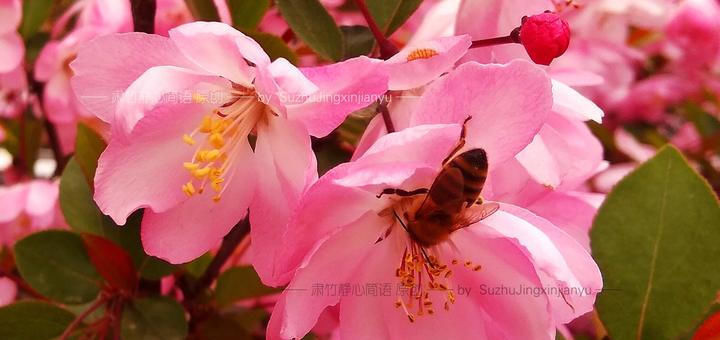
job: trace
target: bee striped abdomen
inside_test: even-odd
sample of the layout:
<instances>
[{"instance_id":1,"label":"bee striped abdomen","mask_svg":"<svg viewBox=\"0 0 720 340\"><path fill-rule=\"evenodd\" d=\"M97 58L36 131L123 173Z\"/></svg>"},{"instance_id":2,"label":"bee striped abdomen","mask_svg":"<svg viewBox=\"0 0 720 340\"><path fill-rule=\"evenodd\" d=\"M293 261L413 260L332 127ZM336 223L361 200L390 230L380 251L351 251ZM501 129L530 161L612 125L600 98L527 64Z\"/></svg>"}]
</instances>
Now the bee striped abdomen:
<instances>
[{"instance_id":1,"label":"bee striped abdomen","mask_svg":"<svg viewBox=\"0 0 720 340\"><path fill-rule=\"evenodd\" d=\"M461 154L452 159L452 161L446 166L456 168L461 171L464 183L463 195L465 199L464 201L471 204L475 202L480 195L485 183L487 177L488 165L487 157L485 151L482 149L472 149Z\"/></svg>"}]
</instances>

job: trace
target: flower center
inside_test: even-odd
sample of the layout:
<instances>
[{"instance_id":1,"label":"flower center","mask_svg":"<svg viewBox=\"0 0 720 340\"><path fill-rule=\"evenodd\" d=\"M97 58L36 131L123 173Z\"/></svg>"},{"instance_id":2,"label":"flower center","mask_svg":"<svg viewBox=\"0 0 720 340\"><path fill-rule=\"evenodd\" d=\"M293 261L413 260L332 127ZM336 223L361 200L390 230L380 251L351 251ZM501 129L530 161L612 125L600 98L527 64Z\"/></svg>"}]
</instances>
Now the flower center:
<instances>
[{"instance_id":1,"label":"flower center","mask_svg":"<svg viewBox=\"0 0 720 340\"><path fill-rule=\"evenodd\" d=\"M270 109L258 99L257 95L253 89L235 85L229 101L205 116L198 127L188 134L182 136L183 141L190 146L195 146L196 150L191 160L183 163L183 167L191 174L190 180L182 186L182 191L189 196L203 193L208 185L214 190L213 201L219 202L227 184L231 180L234 173L229 171L237 154L237 146L248 142L248 137L253 131L256 125ZM192 96L195 102L204 102L208 98L197 94Z\"/></svg>"},{"instance_id":2,"label":"flower center","mask_svg":"<svg viewBox=\"0 0 720 340\"><path fill-rule=\"evenodd\" d=\"M419 49L414 50L405 58L408 62L419 59L429 59L439 54L436 50L429 48L421 48Z\"/></svg>"},{"instance_id":3,"label":"flower center","mask_svg":"<svg viewBox=\"0 0 720 340\"><path fill-rule=\"evenodd\" d=\"M381 216L391 216L393 220L391 229L397 225L403 230L396 230L407 234L407 242L398 267L396 267L395 274L403 291L395 303L396 308L402 308L410 322L415 322L417 316L434 315L436 303L439 302L444 310L449 311L451 306L456 302L456 296L452 281L454 270L463 268L475 272L480 271L483 267L468 260L460 260L453 258L448 262L444 262L440 247L445 242L429 247L422 246L414 240L407 227L409 223L418 223L407 220L412 218L424 199L424 195L405 197L394 201L392 205L381 212ZM416 224L414 228L424 228L421 224Z\"/></svg>"}]
</instances>

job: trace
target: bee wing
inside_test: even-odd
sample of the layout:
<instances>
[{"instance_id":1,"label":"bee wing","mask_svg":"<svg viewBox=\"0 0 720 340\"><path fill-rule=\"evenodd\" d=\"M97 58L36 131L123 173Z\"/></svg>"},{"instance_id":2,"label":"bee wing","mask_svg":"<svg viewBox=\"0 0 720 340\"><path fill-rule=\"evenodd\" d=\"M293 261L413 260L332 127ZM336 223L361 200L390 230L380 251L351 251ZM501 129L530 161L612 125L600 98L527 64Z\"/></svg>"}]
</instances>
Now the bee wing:
<instances>
[{"instance_id":1,"label":"bee wing","mask_svg":"<svg viewBox=\"0 0 720 340\"><path fill-rule=\"evenodd\" d=\"M481 221L485 219L495 213L499 208L499 204L494 202L488 202L472 208L465 210L465 215L461 220L460 218L461 223L458 223L453 229L453 231L459 229L466 227Z\"/></svg>"},{"instance_id":2,"label":"bee wing","mask_svg":"<svg viewBox=\"0 0 720 340\"><path fill-rule=\"evenodd\" d=\"M436 178L431 186L429 191L419 209L417 214L421 215L428 211L432 211L436 209L453 211L461 208L464 202L464 179L461 170L457 168L444 168Z\"/></svg>"}]
</instances>

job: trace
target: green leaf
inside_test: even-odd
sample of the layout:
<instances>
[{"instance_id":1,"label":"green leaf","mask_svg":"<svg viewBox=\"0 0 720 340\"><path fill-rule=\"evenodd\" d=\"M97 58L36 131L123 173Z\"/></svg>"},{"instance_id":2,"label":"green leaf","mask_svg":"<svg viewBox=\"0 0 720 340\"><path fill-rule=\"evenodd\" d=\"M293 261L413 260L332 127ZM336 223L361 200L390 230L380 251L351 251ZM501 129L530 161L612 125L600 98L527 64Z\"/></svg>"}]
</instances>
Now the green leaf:
<instances>
[{"instance_id":1,"label":"green leaf","mask_svg":"<svg viewBox=\"0 0 720 340\"><path fill-rule=\"evenodd\" d=\"M24 39L28 39L36 33L40 29L42 25L50 16L53 6L53 0L25 0L23 3L23 18L19 30Z\"/></svg>"},{"instance_id":2,"label":"green leaf","mask_svg":"<svg viewBox=\"0 0 720 340\"><path fill-rule=\"evenodd\" d=\"M121 331L122 339L127 340L182 340L186 338L188 331L188 327L183 308L177 301L168 298L160 297L155 297L151 298L143 298L134 300L124 309L121 324Z\"/></svg>"},{"instance_id":3,"label":"green leaf","mask_svg":"<svg viewBox=\"0 0 720 340\"><path fill-rule=\"evenodd\" d=\"M184 264L185 270L192 276L196 278L201 277L211 262L213 258L212 254L208 252L204 254L196 259L188 263Z\"/></svg>"},{"instance_id":4,"label":"green leaf","mask_svg":"<svg viewBox=\"0 0 720 340\"><path fill-rule=\"evenodd\" d=\"M297 64L297 57L296 55L281 38L267 33L259 32L246 32L246 34L258 42L272 60L282 57L286 59L293 64Z\"/></svg>"},{"instance_id":5,"label":"green leaf","mask_svg":"<svg viewBox=\"0 0 720 340\"><path fill-rule=\"evenodd\" d=\"M254 30L260 22L270 6L270 0L227 0L227 4L232 18L232 22L234 27L241 30Z\"/></svg>"},{"instance_id":6,"label":"green leaf","mask_svg":"<svg viewBox=\"0 0 720 340\"><path fill-rule=\"evenodd\" d=\"M97 207L92 198L92 192L86 177L79 162L74 157L69 160L66 166L61 177L59 189L59 194L60 206L66 221L72 230L82 232L86 232L103 235L103 220L104 216Z\"/></svg>"},{"instance_id":7,"label":"green leaf","mask_svg":"<svg viewBox=\"0 0 720 340\"><path fill-rule=\"evenodd\" d=\"M0 339L7 340L48 340L53 339L61 335L74 319L74 315L68 311L45 302L29 301L22 301L0 308Z\"/></svg>"},{"instance_id":8,"label":"green leaf","mask_svg":"<svg viewBox=\"0 0 720 340\"><path fill-rule=\"evenodd\" d=\"M62 175L60 183L60 206L66 221L72 230L105 237L113 241L127 251L131 257L134 265L139 271L142 277L146 279L156 280L173 272L176 268L163 260L147 255L143 250L140 238L140 227L142 216L142 212L133 213L129 218L125 226L118 226L108 217L103 215L93 200L91 190L79 164L73 156L66 166Z\"/></svg>"},{"instance_id":9,"label":"green leaf","mask_svg":"<svg viewBox=\"0 0 720 340\"><path fill-rule=\"evenodd\" d=\"M282 15L295 34L307 44L311 48L321 56L327 59L336 61L341 59L343 55L343 38L340 30L333 19L318 0L278 0L277 4Z\"/></svg>"},{"instance_id":10,"label":"green leaf","mask_svg":"<svg viewBox=\"0 0 720 340\"><path fill-rule=\"evenodd\" d=\"M49 230L32 234L16 243L14 250L17 266L21 275L30 286L42 295L59 302L70 304L79 304L91 301L98 295L102 279L92 265L81 237L71 232L58 230Z\"/></svg>"},{"instance_id":11,"label":"green leaf","mask_svg":"<svg viewBox=\"0 0 720 340\"><path fill-rule=\"evenodd\" d=\"M90 128L80 122L77 127L77 132L74 158L80 167L88 182L92 186L97 166L98 159L106 147L107 145L100 135Z\"/></svg>"},{"instance_id":12,"label":"green leaf","mask_svg":"<svg viewBox=\"0 0 720 340\"><path fill-rule=\"evenodd\" d=\"M280 292L282 289L273 288L263 285L255 270L250 266L244 266L242 267L234 267L229 269L220 275L217 281L215 296L216 302L220 305L228 305L237 301L249 298L258 297L275 293Z\"/></svg>"},{"instance_id":13,"label":"green leaf","mask_svg":"<svg viewBox=\"0 0 720 340\"><path fill-rule=\"evenodd\" d=\"M369 10L372 16L375 20L377 24L385 34L387 36L391 35L396 30L414 13L422 2L422 0L367 0L366 2Z\"/></svg>"},{"instance_id":14,"label":"green leaf","mask_svg":"<svg viewBox=\"0 0 720 340\"><path fill-rule=\"evenodd\" d=\"M720 283L720 276L715 259L720 258L720 210L717 199L706 183L687 163L679 152L672 146L667 146L621 181L607 197L596 218L591 233L593 254L603 272L605 291L598 297L597 307L612 339L674 339L687 332L699 323L714 299Z\"/></svg>"},{"instance_id":15,"label":"green leaf","mask_svg":"<svg viewBox=\"0 0 720 340\"><path fill-rule=\"evenodd\" d=\"M343 34L345 43L344 49L343 60L349 59L355 57L370 54L374 46L375 40L369 28L365 26L356 25L358 26L341 26L340 28Z\"/></svg>"},{"instance_id":16,"label":"green leaf","mask_svg":"<svg viewBox=\"0 0 720 340\"><path fill-rule=\"evenodd\" d=\"M218 11L213 1L214 0L184 0L189 10L195 19L199 21L220 21Z\"/></svg>"}]
</instances>

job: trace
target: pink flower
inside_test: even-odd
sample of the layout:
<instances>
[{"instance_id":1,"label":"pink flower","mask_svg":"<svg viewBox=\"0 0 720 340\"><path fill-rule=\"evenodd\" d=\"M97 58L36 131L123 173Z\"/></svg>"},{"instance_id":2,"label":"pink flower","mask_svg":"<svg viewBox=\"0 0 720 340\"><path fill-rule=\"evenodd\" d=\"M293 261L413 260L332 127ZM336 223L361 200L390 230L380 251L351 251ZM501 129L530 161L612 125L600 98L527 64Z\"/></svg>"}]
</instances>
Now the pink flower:
<instances>
[{"instance_id":1,"label":"pink flower","mask_svg":"<svg viewBox=\"0 0 720 340\"><path fill-rule=\"evenodd\" d=\"M390 90L407 90L423 86L437 78L442 74L451 70L459 59L464 56L471 44L470 38L467 34L458 36L442 37L427 41L415 42L406 46L398 53L390 58L385 62L388 69Z\"/></svg>"},{"instance_id":2,"label":"pink flower","mask_svg":"<svg viewBox=\"0 0 720 340\"><path fill-rule=\"evenodd\" d=\"M366 106L387 90L387 77L378 72L380 63L364 57L323 67L298 69L282 58L272 62L256 42L223 23L197 22L170 29L169 38L137 33L117 34L96 39L84 46L71 66L75 72L72 86L85 107L112 126L112 138L100 159L95 181L95 199L101 210L122 225L135 209L146 208L142 226L142 238L146 252L175 263L192 260L214 246L250 210L253 264L265 281L274 282L273 267L279 240L295 202L317 176L315 157L310 147L310 136L326 136L351 112ZM253 148L248 138L255 140Z\"/></svg>"},{"instance_id":3,"label":"pink flower","mask_svg":"<svg viewBox=\"0 0 720 340\"><path fill-rule=\"evenodd\" d=\"M9 118L17 117L24 109L27 103L28 96L27 89L27 79L23 65L19 64L15 69L5 73L0 73L0 117Z\"/></svg>"},{"instance_id":4,"label":"pink flower","mask_svg":"<svg viewBox=\"0 0 720 340\"><path fill-rule=\"evenodd\" d=\"M59 190L57 181L35 180L28 182L19 183L10 186L0 187L0 204L3 208L0 212L0 244L11 245L18 239L34 231L54 227L61 227L65 225L59 210L58 196Z\"/></svg>"},{"instance_id":5,"label":"pink flower","mask_svg":"<svg viewBox=\"0 0 720 340\"><path fill-rule=\"evenodd\" d=\"M531 59L538 64L548 65L556 58L560 56L567 50L570 40L570 29L568 23L558 15L554 13L548 12L523 18L519 36L521 42Z\"/></svg>"},{"instance_id":6,"label":"pink flower","mask_svg":"<svg viewBox=\"0 0 720 340\"><path fill-rule=\"evenodd\" d=\"M17 295L17 286L14 281L9 278L5 277L0 277L0 307L13 303Z\"/></svg>"},{"instance_id":7,"label":"pink flower","mask_svg":"<svg viewBox=\"0 0 720 340\"><path fill-rule=\"evenodd\" d=\"M72 30L60 40L53 40L46 44L41 51L36 62L35 77L38 81L44 82L43 105L50 121L56 124L75 125L76 120L89 118L93 115L83 108L72 93L70 82L73 73L69 65L76 57L80 45L96 37L111 33L132 31L132 19L129 1L105 0L88 0L78 2L64 13L53 28L53 33L58 36L73 16L77 15L77 22ZM167 34L168 29L191 20L189 12L182 0L160 0L157 5L155 25L157 34Z\"/></svg>"},{"instance_id":8,"label":"pink flower","mask_svg":"<svg viewBox=\"0 0 720 340\"><path fill-rule=\"evenodd\" d=\"M22 61L24 54L24 46L21 36L16 32L22 17L22 5L20 0L0 0L0 73L9 72L16 68Z\"/></svg>"},{"instance_id":9,"label":"pink flower","mask_svg":"<svg viewBox=\"0 0 720 340\"><path fill-rule=\"evenodd\" d=\"M666 28L668 39L682 54L681 64L687 67L696 67L716 63L720 55L720 20L720 4L715 0L689 0L682 3L677 12Z\"/></svg>"},{"instance_id":10,"label":"pink flower","mask_svg":"<svg viewBox=\"0 0 720 340\"><path fill-rule=\"evenodd\" d=\"M598 268L581 244L553 224L524 209L500 202L500 209L486 219L451 233L448 239L432 246L423 247L398 223L393 210L402 216L422 202L423 195L401 198L390 194L377 199L377 194L388 188L411 190L429 187L438 174L443 160L458 142L460 127L457 123L413 126L381 137L356 161L341 165L325 174L305 195L286 233L285 258L300 267L273 312L268 329L268 339L302 338L313 326L321 313L332 305L339 309L340 338L415 339L462 339L471 334L476 338L554 339L556 324L564 323L591 309L596 294L602 285ZM506 105L513 98L522 102L498 113L483 95L475 104L489 104L488 111L462 104L474 103L468 93L447 92L447 102L439 103L438 109L451 116L473 115L467 126L469 133L465 150L483 145L490 163L489 178L496 174L495 163L510 159L531 140L540 127L545 111L550 109L550 84L541 72L527 75L520 81L532 85L530 99L512 93L495 98ZM474 69L481 66L465 64L460 69L468 74L466 88L473 89L476 81ZM539 292L536 296L502 291L503 287L522 287ZM548 289L578 289L585 293L545 294L540 287ZM537 109L526 111L515 110L532 102Z\"/></svg>"}]
</instances>

